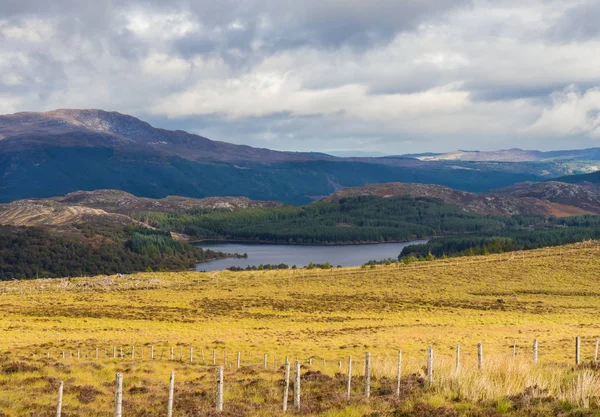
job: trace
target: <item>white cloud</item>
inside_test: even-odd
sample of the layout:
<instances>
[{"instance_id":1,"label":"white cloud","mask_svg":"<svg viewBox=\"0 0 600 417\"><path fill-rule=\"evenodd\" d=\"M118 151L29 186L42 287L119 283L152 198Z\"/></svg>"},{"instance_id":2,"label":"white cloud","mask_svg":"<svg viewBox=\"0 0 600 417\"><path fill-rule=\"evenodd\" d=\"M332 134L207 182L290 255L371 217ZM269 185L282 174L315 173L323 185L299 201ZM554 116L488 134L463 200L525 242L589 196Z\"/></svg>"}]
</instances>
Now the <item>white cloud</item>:
<instances>
[{"instance_id":1,"label":"white cloud","mask_svg":"<svg viewBox=\"0 0 600 417\"><path fill-rule=\"evenodd\" d=\"M552 96L552 105L544 109L542 115L526 130L536 133L555 136L560 136L585 135L594 138L600 138L600 87L590 88L582 94L576 86L572 85L562 91L553 93Z\"/></svg>"}]
</instances>

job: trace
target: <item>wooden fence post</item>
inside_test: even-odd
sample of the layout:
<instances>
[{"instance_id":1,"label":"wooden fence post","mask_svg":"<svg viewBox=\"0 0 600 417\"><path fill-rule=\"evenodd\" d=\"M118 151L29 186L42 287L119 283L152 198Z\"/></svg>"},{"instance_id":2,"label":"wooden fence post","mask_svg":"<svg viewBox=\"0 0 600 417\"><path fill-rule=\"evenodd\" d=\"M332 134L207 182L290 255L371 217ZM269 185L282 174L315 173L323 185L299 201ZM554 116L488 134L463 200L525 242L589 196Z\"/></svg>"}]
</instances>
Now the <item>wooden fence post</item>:
<instances>
[{"instance_id":1,"label":"wooden fence post","mask_svg":"<svg viewBox=\"0 0 600 417\"><path fill-rule=\"evenodd\" d=\"M212 358L213 365L216 365L216 351L217 350L213 349L213 353Z\"/></svg>"},{"instance_id":2,"label":"wooden fence post","mask_svg":"<svg viewBox=\"0 0 600 417\"><path fill-rule=\"evenodd\" d=\"M482 343L478 343L478 369L482 369L483 367L483 348Z\"/></svg>"},{"instance_id":3,"label":"wooden fence post","mask_svg":"<svg viewBox=\"0 0 600 417\"><path fill-rule=\"evenodd\" d=\"M456 363L455 367L457 374L460 370L460 352L461 354L460 348L460 344L457 344L456 349Z\"/></svg>"},{"instance_id":4,"label":"wooden fence post","mask_svg":"<svg viewBox=\"0 0 600 417\"><path fill-rule=\"evenodd\" d=\"M64 382L61 381L59 386L58 395L58 401L57 408L56 417L61 417L62 413L62 409L63 395Z\"/></svg>"},{"instance_id":5,"label":"wooden fence post","mask_svg":"<svg viewBox=\"0 0 600 417\"><path fill-rule=\"evenodd\" d=\"M368 398L370 397L370 391L371 387L370 383L371 377L371 356L369 352L368 351L365 355L365 368L364 372L365 372L364 376L365 390L365 397Z\"/></svg>"},{"instance_id":6,"label":"wooden fence post","mask_svg":"<svg viewBox=\"0 0 600 417\"><path fill-rule=\"evenodd\" d=\"M268 356L268 355L266 352L264 355L263 366L266 370L268 366L267 364Z\"/></svg>"},{"instance_id":7,"label":"wooden fence post","mask_svg":"<svg viewBox=\"0 0 600 417\"><path fill-rule=\"evenodd\" d=\"M428 384L431 386L433 383L433 347L429 345L428 349L427 368L427 376Z\"/></svg>"},{"instance_id":8,"label":"wooden fence post","mask_svg":"<svg viewBox=\"0 0 600 417\"><path fill-rule=\"evenodd\" d=\"M300 367L300 363L297 359L295 363L294 384L294 406L296 410L300 410L300 401L301 397L300 390L300 383L301 377L300 373L301 369Z\"/></svg>"},{"instance_id":9,"label":"wooden fence post","mask_svg":"<svg viewBox=\"0 0 600 417\"><path fill-rule=\"evenodd\" d=\"M597 338L596 340L595 349L594 359L594 363L597 363L598 361L598 357L599 349L600 339Z\"/></svg>"},{"instance_id":10,"label":"wooden fence post","mask_svg":"<svg viewBox=\"0 0 600 417\"><path fill-rule=\"evenodd\" d=\"M576 365L579 365L580 363L580 338L578 335L576 338L575 357Z\"/></svg>"},{"instance_id":11,"label":"wooden fence post","mask_svg":"<svg viewBox=\"0 0 600 417\"><path fill-rule=\"evenodd\" d=\"M168 403L168 417L172 417L173 413L173 408L174 392L175 376L174 371L171 371L170 382L169 390Z\"/></svg>"},{"instance_id":12,"label":"wooden fence post","mask_svg":"<svg viewBox=\"0 0 600 417\"><path fill-rule=\"evenodd\" d=\"M402 364L402 352L400 349L398 352L397 378L396 391L396 396L399 397L400 395L401 382Z\"/></svg>"},{"instance_id":13,"label":"wooden fence post","mask_svg":"<svg viewBox=\"0 0 600 417\"><path fill-rule=\"evenodd\" d=\"M151 360L154 360L154 345L151 345Z\"/></svg>"},{"instance_id":14,"label":"wooden fence post","mask_svg":"<svg viewBox=\"0 0 600 417\"><path fill-rule=\"evenodd\" d=\"M535 367L537 366L538 358L538 340L536 339L534 339L533 344L533 366Z\"/></svg>"},{"instance_id":15,"label":"wooden fence post","mask_svg":"<svg viewBox=\"0 0 600 417\"><path fill-rule=\"evenodd\" d=\"M174 348L172 345L170 348L170 360L173 361L174 359Z\"/></svg>"},{"instance_id":16,"label":"wooden fence post","mask_svg":"<svg viewBox=\"0 0 600 417\"><path fill-rule=\"evenodd\" d=\"M517 347L516 339L514 339L513 342L513 361L516 357L516 353Z\"/></svg>"},{"instance_id":17,"label":"wooden fence post","mask_svg":"<svg viewBox=\"0 0 600 417\"><path fill-rule=\"evenodd\" d=\"M180 346L179 351L180 355L179 356L179 361L182 362L183 362L183 350L182 346Z\"/></svg>"},{"instance_id":18,"label":"wooden fence post","mask_svg":"<svg viewBox=\"0 0 600 417\"><path fill-rule=\"evenodd\" d=\"M77 359L79 360L81 358L80 349L81 348L78 348L77 353Z\"/></svg>"},{"instance_id":19,"label":"wooden fence post","mask_svg":"<svg viewBox=\"0 0 600 417\"><path fill-rule=\"evenodd\" d=\"M204 350L202 347L201 350L202 363L205 363L205 359Z\"/></svg>"},{"instance_id":20,"label":"wooden fence post","mask_svg":"<svg viewBox=\"0 0 600 417\"><path fill-rule=\"evenodd\" d=\"M193 363L193 346L190 346L190 363Z\"/></svg>"},{"instance_id":21,"label":"wooden fence post","mask_svg":"<svg viewBox=\"0 0 600 417\"><path fill-rule=\"evenodd\" d=\"M283 399L283 406L282 408L284 413L287 412L288 404L289 389L290 375L290 364L286 362L285 365L285 381Z\"/></svg>"},{"instance_id":22,"label":"wooden fence post","mask_svg":"<svg viewBox=\"0 0 600 417\"><path fill-rule=\"evenodd\" d=\"M114 413L114 417L122 417L122 397L123 393L122 389L123 381L123 373L116 373L115 390L115 396Z\"/></svg>"},{"instance_id":23,"label":"wooden fence post","mask_svg":"<svg viewBox=\"0 0 600 417\"><path fill-rule=\"evenodd\" d=\"M223 376L224 370L223 366L219 366L217 369L217 379L216 402L216 411L220 412L223 411Z\"/></svg>"},{"instance_id":24,"label":"wooden fence post","mask_svg":"<svg viewBox=\"0 0 600 417\"><path fill-rule=\"evenodd\" d=\"M131 359L134 360L135 358L135 346L132 346L131 353Z\"/></svg>"},{"instance_id":25,"label":"wooden fence post","mask_svg":"<svg viewBox=\"0 0 600 417\"><path fill-rule=\"evenodd\" d=\"M99 350L100 349L96 348L95 355L95 359L99 359Z\"/></svg>"},{"instance_id":26,"label":"wooden fence post","mask_svg":"<svg viewBox=\"0 0 600 417\"><path fill-rule=\"evenodd\" d=\"M350 400L351 396L351 389L352 369L352 358L350 355L348 358L348 366L347 391L347 399Z\"/></svg>"},{"instance_id":27,"label":"wooden fence post","mask_svg":"<svg viewBox=\"0 0 600 417\"><path fill-rule=\"evenodd\" d=\"M237 369L240 369L241 367L241 353L239 350L237 353Z\"/></svg>"}]
</instances>

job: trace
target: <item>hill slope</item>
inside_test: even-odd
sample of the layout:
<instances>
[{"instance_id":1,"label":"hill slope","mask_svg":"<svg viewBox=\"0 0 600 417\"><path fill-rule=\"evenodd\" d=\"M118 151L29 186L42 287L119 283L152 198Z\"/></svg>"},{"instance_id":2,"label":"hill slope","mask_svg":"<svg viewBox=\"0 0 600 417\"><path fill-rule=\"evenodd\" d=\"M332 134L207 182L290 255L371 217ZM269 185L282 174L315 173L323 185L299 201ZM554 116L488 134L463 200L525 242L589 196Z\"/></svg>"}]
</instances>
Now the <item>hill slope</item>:
<instances>
[{"instance_id":1,"label":"hill slope","mask_svg":"<svg viewBox=\"0 0 600 417\"><path fill-rule=\"evenodd\" d=\"M542 164L491 162L424 161L404 157L382 158L336 158L325 154L281 152L214 141L188 132L159 129L131 116L99 110L63 110L44 113L19 113L0 117L0 202L62 195L79 190L118 189L144 197L159 198L174 195L199 198L213 196L243 196L259 200L276 200L291 204L305 204L342 188L394 181L438 184L470 191L484 191L524 181L534 181L571 173L571 169L563 164L549 163Z\"/></svg>"},{"instance_id":2,"label":"hill slope","mask_svg":"<svg viewBox=\"0 0 600 417\"><path fill-rule=\"evenodd\" d=\"M587 214L600 214L600 189L592 187L581 187L559 182L533 183L529 182L518 184L512 187L481 194L467 192L430 184L414 184L396 183L374 184L361 187L348 188L341 190L322 200L326 202L335 201L350 197L363 196L396 197L405 196L434 198L456 206L466 212L488 215L508 216L513 215L534 215L562 217Z\"/></svg>"}]
</instances>

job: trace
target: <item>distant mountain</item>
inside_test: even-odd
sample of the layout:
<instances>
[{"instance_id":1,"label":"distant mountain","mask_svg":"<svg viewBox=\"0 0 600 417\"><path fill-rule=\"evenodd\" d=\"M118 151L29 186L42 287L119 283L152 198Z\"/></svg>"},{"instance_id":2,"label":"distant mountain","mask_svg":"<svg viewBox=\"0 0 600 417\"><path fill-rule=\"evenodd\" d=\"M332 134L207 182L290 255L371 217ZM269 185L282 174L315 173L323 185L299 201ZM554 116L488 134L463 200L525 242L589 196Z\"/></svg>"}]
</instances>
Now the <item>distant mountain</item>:
<instances>
[{"instance_id":1,"label":"distant mountain","mask_svg":"<svg viewBox=\"0 0 600 417\"><path fill-rule=\"evenodd\" d=\"M399 157L368 158L364 157L340 158L320 153L275 151L215 141L179 130L173 131L155 128L132 116L99 110L73 110L64 109L43 113L22 113L0 116L0 203L29 198L45 198L82 190L117 189L142 197L161 198L171 195L199 198L218 196L244 196L255 200L280 201L289 204L305 204L343 188L386 182L431 183L474 192L479 192L511 185L518 182L543 180L570 174L583 172L563 163L525 163L454 161L423 161L415 158Z\"/></svg>"},{"instance_id":2,"label":"distant mountain","mask_svg":"<svg viewBox=\"0 0 600 417\"><path fill-rule=\"evenodd\" d=\"M466 212L488 215L540 215L548 217L562 217L587 214L600 214L600 188L592 187L586 187L558 182L534 183L519 183L515 186L487 193L479 194L461 191L437 185L425 184L413 184L395 183L373 184L362 187L348 188L341 190L326 198L321 201L337 201L344 198L360 196L378 196L383 198L404 196L433 198L459 207Z\"/></svg>"},{"instance_id":3,"label":"distant mountain","mask_svg":"<svg viewBox=\"0 0 600 417\"><path fill-rule=\"evenodd\" d=\"M424 161L480 161L517 162L538 162L561 161L600 161L600 148L593 148L577 150L550 151L546 152L534 150L525 150L514 148L513 149L493 151L470 151L464 150L447 153L431 153L413 154L401 155L405 157L410 157Z\"/></svg>"}]
</instances>

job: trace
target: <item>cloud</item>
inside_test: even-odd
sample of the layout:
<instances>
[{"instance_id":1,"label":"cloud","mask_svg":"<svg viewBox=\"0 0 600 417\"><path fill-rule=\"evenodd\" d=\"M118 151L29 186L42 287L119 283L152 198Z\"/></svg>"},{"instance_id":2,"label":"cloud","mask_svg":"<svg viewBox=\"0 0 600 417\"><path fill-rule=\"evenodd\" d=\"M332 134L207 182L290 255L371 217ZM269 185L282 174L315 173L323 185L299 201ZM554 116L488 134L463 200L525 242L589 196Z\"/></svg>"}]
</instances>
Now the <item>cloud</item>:
<instances>
[{"instance_id":1,"label":"cloud","mask_svg":"<svg viewBox=\"0 0 600 417\"><path fill-rule=\"evenodd\" d=\"M200 0L194 1L124 0L116 3L108 0L6 0L0 4L0 113L61 108L102 108L136 115L158 126L187 129L215 139L280 149L330 151L349 149L391 153L452 150L458 148L534 147L563 148L577 144L593 146L598 136L596 99L600 85L597 19L600 10L595 0L519 0L306 0Z\"/></svg>"},{"instance_id":2,"label":"cloud","mask_svg":"<svg viewBox=\"0 0 600 417\"><path fill-rule=\"evenodd\" d=\"M600 138L600 87L591 88L583 93L575 86L571 85L562 91L553 93L552 96L552 105L544 109L540 118L526 130L533 132L548 135L565 137L583 135L593 138Z\"/></svg>"}]
</instances>

